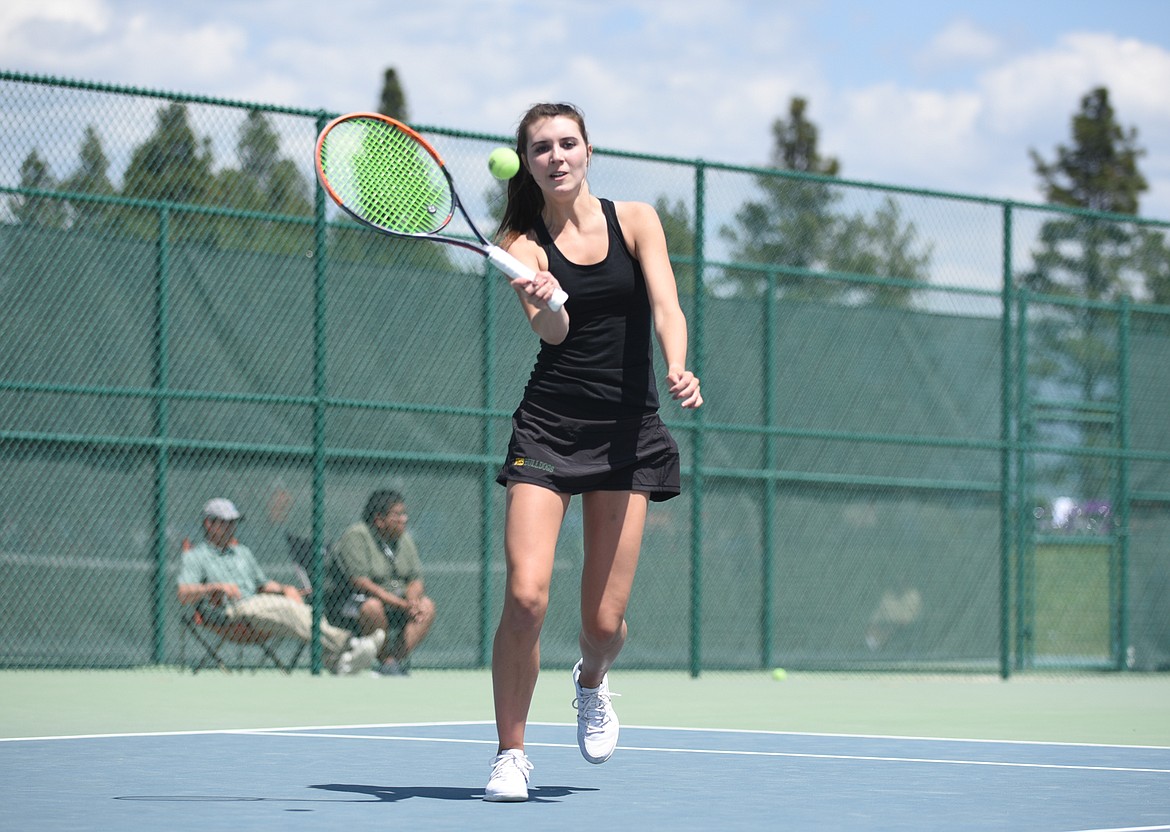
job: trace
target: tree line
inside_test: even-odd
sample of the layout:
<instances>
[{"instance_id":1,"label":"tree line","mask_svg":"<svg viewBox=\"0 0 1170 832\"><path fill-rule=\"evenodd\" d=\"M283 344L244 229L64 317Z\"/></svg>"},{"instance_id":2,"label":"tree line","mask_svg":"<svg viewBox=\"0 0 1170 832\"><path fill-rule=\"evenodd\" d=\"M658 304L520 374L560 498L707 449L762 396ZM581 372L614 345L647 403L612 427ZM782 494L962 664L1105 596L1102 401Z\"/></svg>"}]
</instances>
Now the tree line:
<instances>
[{"instance_id":1,"label":"tree line","mask_svg":"<svg viewBox=\"0 0 1170 832\"><path fill-rule=\"evenodd\" d=\"M77 197L62 199L44 196L21 196L14 201L13 216L21 224L150 239L158 237L158 211L104 201L100 197L119 196L142 201L196 205L274 216L312 217L313 193L294 161L280 156L279 138L263 111L250 110L239 129L236 144L238 166L214 170L210 140L196 137L186 105L175 101L157 111L155 131L132 154L119 192L110 179L110 164L97 130L92 124L85 130L76 171L58 182L36 149L22 162L19 187L47 191L61 191ZM304 252L303 233L276 219L265 223L261 234L254 226L243 232L237 219L216 213L192 214L175 212L172 239L276 253Z\"/></svg>"},{"instance_id":2,"label":"tree line","mask_svg":"<svg viewBox=\"0 0 1170 832\"><path fill-rule=\"evenodd\" d=\"M708 277L722 293L757 298L768 292L790 299L903 306L910 302L914 286L928 281L933 250L894 198L887 196L869 213L841 208L843 188L833 186L842 169L840 161L820 154L818 127L810 120L808 100L793 96L786 114L772 122L773 144L766 171L755 176L755 192L718 231L736 265ZM31 152L20 168L20 188L79 194L78 200L19 195L12 200L13 219L24 225L108 232L149 239L157 235L157 213L85 198L121 195L135 199L211 206L253 213L309 218L313 215L313 189L294 162L280 155L279 137L263 111L249 111L236 136L237 166L214 170L210 139L196 137L185 104L175 102L159 109L154 133L133 152L119 192L109 177L110 164L95 126L85 131L75 171L58 181L37 149ZM1045 222L1034 250L1032 269L1019 277L1020 285L1037 292L1106 301L1143 294L1155 303L1170 303L1170 252L1163 232L1073 213L1057 215ZM1104 87L1086 93L1072 121L1072 144L1058 146L1053 160L1028 151L1048 204L1127 215L1138 215L1141 194L1149 188L1137 165L1145 151L1137 145L1137 129L1120 125ZM181 214L171 232L178 239L256 251L293 253L305 251L305 230L271 221L260 230L235 218L209 214ZM682 291L694 290L694 218L684 203L662 196L657 201ZM381 261L434 262L439 253L406 245L368 246L365 235L335 235L342 254ZM394 68L384 73L379 111L408 122L407 98ZM815 174L811 177L783 176L773 172ZM823 278L825 273L863 280Z\"/></svg>"},{"instance_id":3,"label":"tree line","mask_svg":"<svg viewBox=\"0 0 1170 832\"><path fill-rule=\"evenodd\" d=\"M1046 203L1076 210L1047 214L1036 235L1028 269L1016 275L1017 289L1050 300L1030 317L1029 376L1049 397L1091 404L1115 402L1119 394L1120 351L1116 313L1097 304L1137 298L1170 305L1170 252L1164 230L1093 213L1137 217L1148 184L1141 172L1137 129L1121 125L1104 86L1085 93L1071 120L1071 138L1049 160L1033 149L1028 152ZM216 170L209 139L196 136L185 104L174 102L159 108L153 133L132 152L120 190L110 179L110 164L95 126L85 130L75 171L58 181L38 151L31 151L20 168L20 188L39 191L10 198L11 216L20 226L158 240L159 214L155 207L135 207L109 197L213 207L216 211L171 211L168 233L173 240L241 251L299 255L313 248L314 189L297 164L281 154L279 136L264 111L248 111L235 134L236 164ZM767 167L752 177L753 191L716 233L726 244L731 265L707 270L703 281L724 296L902 308L912 306L916 287L928 285L933 250L897 200L885 195L868 211L844 205L840 160L821 154L818 127L810 118L808 100L793 96L786 112L772 123L772 145ZM453 269L446 248L376 237L356 228L333 227L329 239L331 257L361 263L417 269ZM694 214L683 200L656 199L682 294L696 291ZM1112 458L1059 459L1043 474L1050 482L1067 484L1068 492L1096 496L1108 493L1116 474ZM394 68L385 70L378 111L409 122L407 99ZM1089 422L1076 428L1080 445L1107 448L1115 443L1115 425ZM502 183L494 183L486 201L496 220L502 207ZM1031 437L1061 442L1068 437L1058 432Z\"/></svg>"}]
</instances>

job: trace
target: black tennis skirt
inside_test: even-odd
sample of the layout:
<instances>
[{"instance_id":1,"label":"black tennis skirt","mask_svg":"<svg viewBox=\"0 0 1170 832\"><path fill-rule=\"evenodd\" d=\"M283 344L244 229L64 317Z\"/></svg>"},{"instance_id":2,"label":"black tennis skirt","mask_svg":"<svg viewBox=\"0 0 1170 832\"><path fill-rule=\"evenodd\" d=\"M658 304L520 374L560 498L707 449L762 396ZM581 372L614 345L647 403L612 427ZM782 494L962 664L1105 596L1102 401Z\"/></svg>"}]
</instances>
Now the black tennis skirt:
<instances>
[{"instance_id":1,"label":"black tennis skirt","mask_svg":"<svg viewBox=\"0 0 1170 832\"><path fill-rule=\"evenodd\" d=\"M579 419L558 414L531 401L524 401L513 415L511 436L505 462L496 479L501 486L511 482L529 482L566 494L579 494L592 491L636 491L648 493L651 501L664 501L680 494L680 460L677 444L656 412L616 419Z\"/></svg>"}]
</instances>

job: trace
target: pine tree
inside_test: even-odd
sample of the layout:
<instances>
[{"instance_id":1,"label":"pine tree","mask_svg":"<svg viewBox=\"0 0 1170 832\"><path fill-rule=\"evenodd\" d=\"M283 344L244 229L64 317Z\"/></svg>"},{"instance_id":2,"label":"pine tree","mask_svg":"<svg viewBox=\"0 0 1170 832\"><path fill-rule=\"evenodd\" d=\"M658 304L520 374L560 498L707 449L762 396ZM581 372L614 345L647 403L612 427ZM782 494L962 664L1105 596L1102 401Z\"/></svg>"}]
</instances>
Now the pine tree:
<instances>
[{"instance_id":1,"label":"pine tree","mask_svg":"<svg viewBox=\"0 0 1170 832\"><path fill-rule=\"evenodd\" d=\"M1022 286L1033 293L1065 299L1112 302L1134 295L1144 282L1153 291L1160 272L1157 250L1164 250L1160 238L1113 218L1080 213L1055 215L1042 225L1031 269L1020 276ZM1096 88L1081 98L1080 109L1072 118L1072 146L1058 145L1054 162L1045 162L1035 150L1030 151L1042 193L1050 204L1101 212L1137 214L1140 194L1148 187L1136 164L1144 151L1137 146L1137 130L1119 125L1106 88ZM1034 319L1030 324L1029 371L1033 385L1053 397L1092 406L1112 407L1118 397L1118 326L1114 314L1089 303L1043 303L1033 302ZM1094 500L1108 496L1116 471L1111 459L1079 457L1051 463L1046 469L1049 480L1063 491ZM1106 421L1083 421L1039 425L1037 439L1067 440L1069 431L1075 432L1081 446L1111 448L1115 445L1114 427Z\"/></svg>"},{"instance_id":2,"label":"pine tree","mask_svg":"<svg viewBox=\"0 0 1170 832\"><path fill-rule=\"evenodd\" d=\"M62 228L65 222L65 207L63 202L56 198L31 195L17 195L13 201L13 214L18 223L28 226ZM25 159L20 168L19 188L24 188L45 191L56 190L57 183L48 165L40 156L35 148Z\"/></svg>"},{"instance_id":3,"label":"pine tree","mask_svg":"<svg viewBox=\"0 0 1170 832\"><path fill-rule=\"evenodd\" d=\"M125 175L124 196L190 204L205 202L211 183L211 159L209 150L199 142L190 125L186 106L180 103L174 103L158 111L156 132L135 150Z\"/></svg>"},{"instance_id":4,"label":"pine tree","mask_svg":"<svg viewBox=\"0 0 1170 832\"><path fill-rule=\"evenodd\" d=\"M101 196L113 196L116 190L109 177L109 163L96 128L92 125L87 127L79 153L79 165L72 175L62 182L62 190L74 193ZM110 205L81 200L70 200L70 207L73 217L71 228L79 230L106 230L116 214Z\"/></svg>"},{"instance_id":5,"label":"pine tree","mask_svg":"<svg viewBox=\"0 0 1170 832\"><path fill-rule=\"evenodd\" d=\"M392 67L388 67L384 72L383 83L378 112L396 119L405 123L409 122L409 114L405 94L398 78L396 70Z\"/></svg>"},{"instance_id":6,"label":"pine tree","mask_svg":"<svg viewBox=\"0 0 1170 832\"><path fill-rule=\"evenodd\" d=\"M817 175L813 178L761 175L755 180L763 198L745 203L735 215L735 225L722 228L720 234L732 244L734 260L754 267L728 270L727 278L740 294L759 296L764 293L769 269L776 269L778 293L786 298L906 306L912 293L903 287L868 284L863 287L843 281L826 279L815 272L835 271L908 280L926 280L931 250L919 244L914 223L904 223L898 205L888 198L872 218L859 213L847 217L834 212L841 193L827 178L839 175L839 160L822 156L818 148L819 130L807 117L807 101L796 96L791 100L787 119L777 119L773 125L772 169Z\"/></svg>"},{"instance_id":7,"label":"pine tree","mask_svg":"<svg viewBox=\"0 0 1170 832\"><path fill-rule=\"evenodd\" d=\"M1057 158L1051 163L1045 162L1035 150L1030 151L1036 172L1042 178L1042 188L1048 203L1113 213L1138 214L1139 194L1149 189L1146 181L1137 168L1137 161L1146 151L1137 147L1137 128L1126 129L1117 123L1107 88L1101 87L1093 90L1081 99L1081 109L1072 119L1073 147L1057 145Z\"/></svg>"},{"instance_id":8,"label":"pine tree","mask_svg":"<svg viewBox=\"0 0 1170 832\"><path fill-rule=\"evenodd\" d=\"M412 241L390 239L384 236L372 235L365 229L346 228L335 231L332 243L333 249L339 257L372 263L388 264L408 270L459 271L446 246L421 245ZM408 124L410 119L406 95L396 70L389 66L384 72L381 92L377 111Z\"/></svg>"},{"instance_id":9,"label":"pine tree","mask_svg":"<svg viewBox=\"0 0 1170 832\"><path fill-rule=\"evenodd\" d=\"M683 295L692 295L696 288L696 271L693 261L695 245L694 226L686 206L682 200L678 200L672 205L664 195L655 201L655 208L660 218L663 228L678 290Z\"/></svg>"},{"instance_id":10,"label":"pine tree","mask_svg":"<svg viewBox=\"0 0 1170 832\"><path fill-rule=\"evenodd\" d=\"M724 227L720 232L734 247L735 261L813 271L824 258L829 228L833 225L832 205L840 199L829 184L822 181L765 175L755 178L763 199L746 202L736 214L734 227ZM773 141L770 165L774 169L836 177L840 167L837 159L822 159L818 149L818 128L806 118L807 101L795 96L790 102L788 119L778 118L772 124ZM785 296L817 296L827 289L823 281L792 273L781 274L778 282ZM766 278L759 270L736 270L727 274L730 281L738 285L740 293L758 297L765 292Z\"/></svg>"},{"instance_id":11,"label":"pine tree","mask_svg":"<svg viewBox=\"0 0 1170 832\"><path fill-rule=\"evenodd\" d=\"M1138 214L1139 195L1149 187L1136 165L1144 150L1137 147L1137 129L1124 129L1116 120L1106 88L1096 88L1082 98L1080 111L1072 118L1072 147L1058 145L1055 162L1045 162L1035 150L1029 151L1045 197L1050 204L1121 214ZM1133 287L1124 277L1133 267L1134 244L1141 245L1140 234L1118 222L1083 215L1061 216L1046 222L1041 231L1041 247L1034 257L1034 268L1023 276L1023 282L1032 291L1110 301L1132 293Z\"/></svg>"},{"instance_id":12,"label":"pine tree","mask_svg":"<svg viewBox=\"0 0 1170 832\"><path fill-rule=\"evenodd\" d=\"M124 177L123 195L127 197L181 204L209 204L216 195L209 144L198 140L190 125L186 105L176 102L158 110L156 131L134 151ZM179 214L172 228L176 238L196 238L206 240L212 235L211 224L207 218L186 216ZM139 235L149 238L157 234L157 217L154 211L127 211L126 224Z\"/></svg>"},{"instance_id":13,"label":"pine tree","mask_svg":"<svg viewBox=\"0 0 1170 832\"><path fill-rule=\"evenodd\" d=\"M294 162L280 156L280 141L266 114L258 110L251 110L238 131L237 152L239 167L223 170L215 177L216 203L224 206L263 213L294 216L312 216L312 205L308 184ZM278 221L270 222L244 221L229 217L216 219L216 240L219 246L246 250L287 253L303 252L310 247L305 228Z\"/></svg>"}]
</instances>

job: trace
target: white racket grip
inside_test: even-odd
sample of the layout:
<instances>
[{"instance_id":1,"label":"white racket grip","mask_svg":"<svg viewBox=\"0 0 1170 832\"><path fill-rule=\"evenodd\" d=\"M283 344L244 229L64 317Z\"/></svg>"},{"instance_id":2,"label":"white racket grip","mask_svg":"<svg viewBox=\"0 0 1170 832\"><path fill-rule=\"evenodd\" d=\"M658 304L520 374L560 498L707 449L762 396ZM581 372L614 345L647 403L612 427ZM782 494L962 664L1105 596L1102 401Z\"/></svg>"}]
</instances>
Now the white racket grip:
<instances>
[{"instance_id":1,"label":"white racket grip","mask_svg":"<svg viewBox=\"0 0 1170 832\"><path fill-rule=\"evenodd\" d=\"M486 249L486 254L490 262L505 274L514 279L518 279L530 282L535 278L535 272L500 247L490 244ZM554 312L560 310L568 299L567 293L558 288L548 303L548 308Z\"/></svg>"}]
</instances>

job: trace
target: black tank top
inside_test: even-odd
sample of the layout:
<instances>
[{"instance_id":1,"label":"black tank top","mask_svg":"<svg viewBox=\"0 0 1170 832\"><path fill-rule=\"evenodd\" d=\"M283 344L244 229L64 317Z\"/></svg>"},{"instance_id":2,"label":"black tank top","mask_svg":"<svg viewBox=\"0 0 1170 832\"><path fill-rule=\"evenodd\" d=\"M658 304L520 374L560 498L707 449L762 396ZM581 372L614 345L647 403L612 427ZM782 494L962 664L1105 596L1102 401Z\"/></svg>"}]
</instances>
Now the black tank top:
<instances>
[{"instance_id":1,"label":"black tank top","mask_svg":"<svg viewBox=\"0 0 1170 832\"><path fill-rule=\"evenodd\" d=\"M534 231L548 258L549 268L569 295L566 305L570 320L570 329L563 343L554 345L542 341L535 365L525 391L525 398L559 414L584 419L622 418L652 412L658 408L651 340L651 311L643 271L627 247L611 200L600 200L608 229L608 253L601 262L586 266L570 262L557 248L539 216Z\"/></svg>"}]
</instances>

